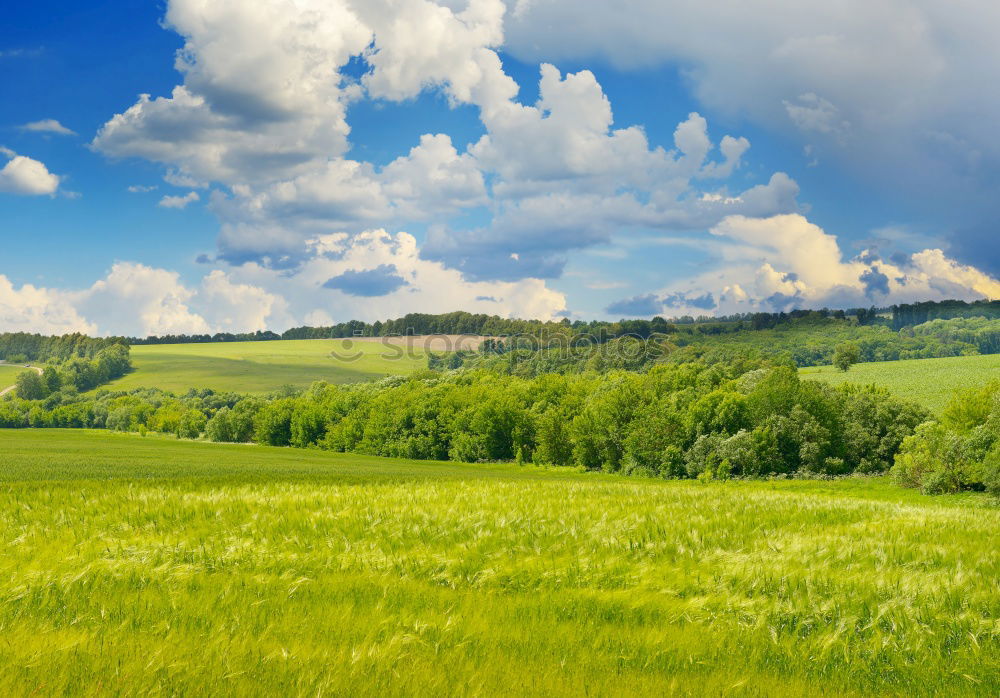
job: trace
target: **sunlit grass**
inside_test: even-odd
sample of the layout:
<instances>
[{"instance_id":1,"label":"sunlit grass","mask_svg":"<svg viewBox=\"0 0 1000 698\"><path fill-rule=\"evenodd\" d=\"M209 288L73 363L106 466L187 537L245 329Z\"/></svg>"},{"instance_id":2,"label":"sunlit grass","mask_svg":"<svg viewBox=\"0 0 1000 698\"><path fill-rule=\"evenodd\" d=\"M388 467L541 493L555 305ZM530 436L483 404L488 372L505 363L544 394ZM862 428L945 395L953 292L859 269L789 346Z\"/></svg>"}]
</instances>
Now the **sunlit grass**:
<instances>
[{"instance_id":1,"label":"sunlit grass","mask_svg":"<svg viewBox=\"0 0 1000 698\"><path fill-rule=\"evenodd\" d=\"M836 385L846 382L865 384L872 383L888 388L900 397L916 401L935 411L942 409L956 389L980 386L1000 378L1000 355L977 356L864 363L853 365L848 372L842 372L831 366L801 368L800 375L804 378L821 380Z\"/></svg>"},{"instance_id":2,"label":"sunlit grass","mask_svg":"<svg viewBox=\"0 0 1000 698\"><path fill-rule=\"evenodd\" d=\"M637 694L746 695L996 695L1000 688L1000 511L980 497L931 498L875 480L700 483L639 480L509 465L468 466L247 446L224 446L90 431L0 431L0 695L83 693L238 695L609 695Z\"/></svg>"},{"instance_id":3,"label":"sunlit grass","mask_svg":"<svg viewBox=\"0 0 1000 698\"><path fill-rule=\"evenodd\" d=\"M21 365L0 364L0 390L15 384L16 376L21 372L27 370Z\"/></svg>"},{"instance_id":4,"label":"sunlit grass","mask_svg":"<svg viewBox=\"0 0 1000 698\"><path fill-rule=\"evenodd\" d=\"M426 366L426 357L420 348L387 347L378 342L346 340L283 340L275 341L161 345L140 345L132 347L134 371L104 387L115 389L150 387L181 393L193 386L221 391L266 392L288 385L306 388L314 381L323 380L333 383L357 382L391 375L406 374Z\"/></svg>"}]
</instances>

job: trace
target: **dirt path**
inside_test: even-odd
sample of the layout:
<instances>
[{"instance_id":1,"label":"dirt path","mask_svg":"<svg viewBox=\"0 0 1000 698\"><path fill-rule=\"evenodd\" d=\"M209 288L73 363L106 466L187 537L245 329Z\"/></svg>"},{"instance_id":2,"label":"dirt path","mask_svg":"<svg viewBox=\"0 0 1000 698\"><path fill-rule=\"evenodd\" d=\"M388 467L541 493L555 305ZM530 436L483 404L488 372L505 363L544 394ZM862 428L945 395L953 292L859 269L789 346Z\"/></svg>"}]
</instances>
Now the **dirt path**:
<instances>
[{"instance_id":1,"label":"dirt path","mask_svg":"<svg viewBox=\"0 0 1000 698\"><path fill-rule=\"evenodd\" d=\"M16 388L16 385L12 385L2 389L0 389L0 397L1 397L12 391ZM41 376L43 372L43 369L39 367L29 365L24 367L35 370ZM13 364L8 364L4 361L0 361L0 365L11 365Z\"/></svg>"}]
</instances>

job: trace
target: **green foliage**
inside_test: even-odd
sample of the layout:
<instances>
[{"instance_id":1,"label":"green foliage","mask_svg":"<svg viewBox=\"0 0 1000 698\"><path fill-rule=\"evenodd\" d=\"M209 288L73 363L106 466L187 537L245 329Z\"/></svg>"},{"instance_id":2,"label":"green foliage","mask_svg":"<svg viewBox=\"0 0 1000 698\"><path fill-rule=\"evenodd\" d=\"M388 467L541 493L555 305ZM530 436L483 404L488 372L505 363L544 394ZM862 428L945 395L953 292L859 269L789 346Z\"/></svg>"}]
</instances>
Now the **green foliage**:
<instances>
[{"instance_id":1,"label":"green foliage","mask_svg":"<svg viewBox=\"0 0 1000 698\"><path fill-rule=\"evenodd\" d=\"M95 338L77 333L58 336L48 336L18 332L14 333L0 333L0 359L13 363L42 362L51 361L60 362L75 358L93 359L103 350L116 345L127 347L127 341L120 337L102 338Z\"/></svg>"},{"instance_id":2,"label":"green foliage","mask_svg":"<svg viewBox=\"0 0 1000 698\"><path fill-rule=\"evenodd\" d=\"M140 427L193 439L204 433L212 440L227 442L251 441L272 446L314 447L375 455L471 462L516 461L575 466L587 469L671 477L696 477L707 470L715 475L724 460L726 473L734 477L805 474L837 475L854 472L879 473L889 468L902 442L929 414L917 406L897 400L884 391L847 386L839 391L800 379L793 367L735 359L729 361L658 364L645 373L621 371L524 378L478 370L417 379L389 378L378 383L342 386L318 383L303 395L284 390L267 399L194 391L179 398L158 391L102 392L91 398L59 394L43 402L14 401L18 413L3 417L7 426L94 426L132 432Z\"/></svg>"},{"instance_id":3,"label":"green foliage","mask_svg":"<svg viewBox=\"0 0 1000 698\"><path fill-rule=\"evenodd\" d=\"M898 483L906 486L917 487L928 493L955 492L964 489L985 490L1000 496L1000 382L994 382L983 388L963 391L957 394L943 413L941 421L924 424L911 436L906 439L896 457L892 473Z\"/></svg>"},{"instance_id":4,"label":"green foliage","mask_svg":"<svg viewBox=\"0 0 1000 698\"><path fill-rule=\"evenodd\" d=\"M206 426L207 420L205 416L201 411L193 409L187 409L181 416L176 429L176 434L179 438L194 439L198 438L204 430Z\"/></svg>"},{"instance_id":5,"label":"green foliage","mask_svg":"<svg viewBox=\"0 0 1000 698\"><path fill-rule=\"evenodd\" d=\"M18 374L16 381L16 393L21 399L28 400L41 400L48 396L50 392L45 381L42 378L35 370L27 370Z\"/></svg>"},{"instance_id":6,"label":"green foliage","mask_svg":"<svg viewBox=\"0 0 1000 698\"><path fill-rule=\"evenodd\" d=\"M940 415L942 423L951 428L960 432L967 432L985 423L988 419L995 406L996 397L1000 392L1000 380L995 380L983 386L957 390Z\"/></svg>"},{"instance_id":7,"label":"green foliage","mask_svg":"<svg viewBox=\"0 0 1000 698\"><path fill-rule=\"evenodd\" d=\"M860 349L856 343L852 342L845 342L837 345L835 348L832 362L835 367L844 372L847 372L853 364L857 363L860 359Z\"/></svg>"},{"instance_id":8,"label":"green foliage","mask_svg":"<svg viewBox=\"0 0 1000 698\"><path fill-rule=\"evenodd\" d=\"M259 443L272 446L290 446L292 434L291 425L296 405L295 399L284 398L275 400L264 405L258 412L254 420L254 440Z\"/></svg>"}]
</instances>

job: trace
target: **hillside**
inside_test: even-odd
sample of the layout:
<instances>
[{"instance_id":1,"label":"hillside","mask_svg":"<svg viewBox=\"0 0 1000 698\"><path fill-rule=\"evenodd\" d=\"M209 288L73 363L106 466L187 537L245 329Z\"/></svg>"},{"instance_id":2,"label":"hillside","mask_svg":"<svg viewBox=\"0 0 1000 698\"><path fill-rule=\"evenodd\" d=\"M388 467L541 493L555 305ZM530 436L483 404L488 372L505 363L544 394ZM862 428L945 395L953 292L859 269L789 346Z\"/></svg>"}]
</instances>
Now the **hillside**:
<instances>
[{"instance_id":1,"label":"hillside","mask_svg":"<svg viewBox=\"0 0 1000 698\"><path fill-rule=\"evenodd\" d=\"M891 361L855 364L846 374L830 366L800 368L800 375L804 378L820 380L836 385L848 382L864 384L870 383L886 387L899 396L916 401L936 412L943 408L955 390L981 386L993 380L1000 379L1000 354L988 355Z\"/></svg>"},{"instance_id":2,"label":"hillside","mask_svg":"<svg viewBox=\"0 0 1000 698\"><path fill-rule=\"evenodd\" d=\"M184 394L191 387L262 394L287 385L304 388L319 380L335 383L348 383L377 379L388 375L407 374L426 366L426 354L422 346L404 347L397 345L385 346L380 341L334 340L297 340L156 345L132 346L133 372L105 386L113 391L147 386Z\"/></svg>"},{"instance_id":3,"label":"hillside","mask_svg":"<svg viewBox=\"0 0 1000 698\"><path fill-rule=\"evenodd\" d=\"M17 375L22 371L27 370L21 365L12 365L0 363L0 391L10 386L14 385Z\"/></svg>"}]
</instances>

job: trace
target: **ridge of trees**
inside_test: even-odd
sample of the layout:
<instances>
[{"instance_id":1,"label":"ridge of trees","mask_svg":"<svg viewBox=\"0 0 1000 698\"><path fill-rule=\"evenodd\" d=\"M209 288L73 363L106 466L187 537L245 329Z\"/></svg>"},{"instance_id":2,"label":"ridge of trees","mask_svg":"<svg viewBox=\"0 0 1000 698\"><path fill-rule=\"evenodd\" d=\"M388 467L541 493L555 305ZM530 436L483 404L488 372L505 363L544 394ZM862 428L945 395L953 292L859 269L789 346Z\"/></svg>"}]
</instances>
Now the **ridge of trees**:
<instances>
[{"instance_id":1,"label":"ridge of trees","mask_svg":"<svg viewBox=\"0 0 1000 698\"><path fill-rule=\"evenodd\" d=\"M184 334L127 338L128 344L157 344L262 341L289 339L315 339L443 334L464 334L497 337L524 334L558 334L589 335L601 342L627 335L647 338L656 334L683 332L711 335L769 329L804 320L835 320L848 321L859 326L883 325L897 331L905 327L921 324L930 320L975 317L1000 318L1000 301L966 301L948 300L880 307L858 308L844 310L818 309L802 309L773 313L756 312L731 315L642 319L554 321L527 320L458 311L438 314L410 313L398 318L370 322L351 320L327 326L303 326L291 328L281 333L265 330L244 333Z\"/></svg>"},{"instance_id":2,"label":"ridge of trees","mask_svg":"<svg viewBox=\"0 0 1000 698\"><path fill-rule=\"evenodd\" d=\"M15 332L0 333L0 359L13 363L60 361L76 358L92 359L101 351L113 345L129 346L130 340L123 337L92 337L79 333L74 333L57 336L47 336L35 333Z\"/></svg>"},{"instance_id":3,"label":"ridge of trees","mask_svg":"<svg viewBox=\"0 0 1000 698\"><path fill-rule=\"evenodd\" d=\"M51 358L40 374L33 369L20 372L16 378L16 392L18 397L28 400L43 400L55 394L60 395L74 396L78 393L88 391L122 376L132 369L129 346L118 343L112 343L100 350L91 358L75 356L59 361Z\"/></svg>"},{"instance_id":4,"label":"ridge of trees","mask_svg":"<svg viewBox=\"0 0 1000 698\"><path fill-rule=\"evenodd\" d=\"M43 400L0 400L0 427L87 427L139 432L158 431L189 438L315 448L383 456L471 462L506 461L581 468L649 477L716 479L796 475L825 476L888 471L901 444L929 416L925 409L872 387L835 387L800 379L793 366L744 357L713 363L705 360L655 365L645 372L615 371L569 375L545 374L527 378L481 370L433 373L342 386L317 383L301 394L285 391L261 398L193 389L180 398L157 390L105 391L74 397L56 393Z\"/></svg>"}]
</instances>

